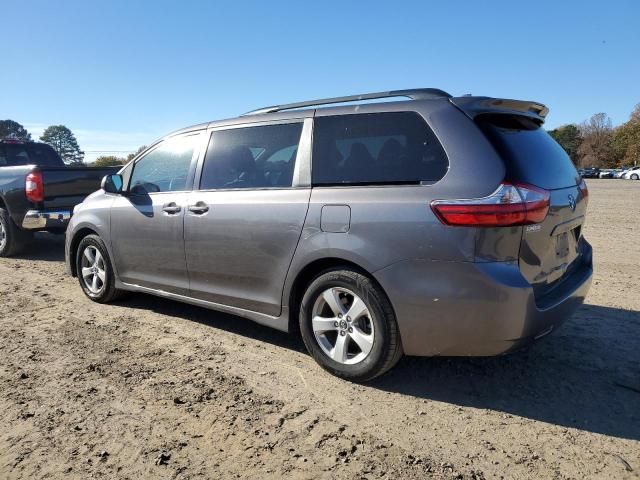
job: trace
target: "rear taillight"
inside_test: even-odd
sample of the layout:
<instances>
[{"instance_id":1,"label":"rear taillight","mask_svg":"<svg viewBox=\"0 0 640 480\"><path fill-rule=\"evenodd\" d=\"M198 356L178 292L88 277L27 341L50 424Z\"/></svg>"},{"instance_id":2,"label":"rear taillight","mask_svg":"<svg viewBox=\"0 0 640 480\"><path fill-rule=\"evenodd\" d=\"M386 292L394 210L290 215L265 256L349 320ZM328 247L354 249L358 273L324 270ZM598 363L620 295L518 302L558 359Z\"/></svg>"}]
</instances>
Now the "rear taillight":
<instances>
[{"instance_id":1,"label":"rear taillight","mask_svg":"<svg viewBox=\"0 0 640 480\"><path fill-rule=\"evenodd\" d=\"M580 192L585 201L587 203L589 194L588 189L586 183L584 179L583 178L578 186Z\"/></svg>"},{"instance_id":2,"label":"rear taillight","mask_svg":"<svg viewBox=\"0 0 640 480\"><path fill-rule=\"evenodd\" d=\"M25 179L25 190L27 199L32 202L40 202L44 201L44 185L42 176L41 172L36 171L28 174Z\"/></svg>"},{"instance_id":3,"label":"rear taillight","mask_svg":"<svg viewBox=\"0 0 640 480\"><path fill-rule=\"evenodd\" d=\"M525 184L514 184L503 182L494 193L487 197L471 199L443 200L436 200L431 203L431 208L441 222L447 225L458 226L497 227L523 225L539 223L545 219L549 209L550 201L550 195L548 191L537 187Z\"/></svg>"}]
</instances>

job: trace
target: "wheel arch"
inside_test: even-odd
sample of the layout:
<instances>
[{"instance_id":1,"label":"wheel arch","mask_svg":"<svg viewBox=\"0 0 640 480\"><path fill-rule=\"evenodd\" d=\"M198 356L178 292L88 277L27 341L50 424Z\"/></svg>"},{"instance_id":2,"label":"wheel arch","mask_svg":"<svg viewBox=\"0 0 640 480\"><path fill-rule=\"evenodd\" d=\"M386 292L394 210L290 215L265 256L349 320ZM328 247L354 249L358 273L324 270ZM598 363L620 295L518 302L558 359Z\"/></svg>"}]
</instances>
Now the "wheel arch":
<instances>
[{"instance_id":1,"label":"wheel arch","mask_svg":"<svg viewBox=\"0 0 640 480\"><path fill-rule=\"evenodd\" d=\"M320 274L325 271L341 268L345 268L353 270L367 276L372 282L376 284L387 297L393 309L393 305L387 293L370 271L353 261L338 257L325 257L308 262L305 266L298 271L288 291L288 297L286 303L289 312L288 319L288 331L296 335L300 336L298 319L299 315L299 306L305 291L309 284Z\"/></svg>"},{"instance_id":2,"label":"wheel arch","mask_svg":"<svg viewBox=\"0 0 640 480\"><path fill-rule=\"evenodd\" d=\"M77 255L77 250L79 245L83 238L93 234L95 235L99 235L95 230L89 227L83 227L74 232L69 248L69 266L72 277L77 277L76 259Z\"/></svg>"},{"instance_id":3,"label":"wheel arch","mask_svg":"<svg viewBox=\"0 0 640 480\"><path fill-rule=\"evenodd\" d=\"M11 210L8 203L7 202L4 197L0 194L0 208L1 208L7 211L9 218L15 222L13 223L16 223L14 219L13 218Z\"/></svg>"}]
</instances>

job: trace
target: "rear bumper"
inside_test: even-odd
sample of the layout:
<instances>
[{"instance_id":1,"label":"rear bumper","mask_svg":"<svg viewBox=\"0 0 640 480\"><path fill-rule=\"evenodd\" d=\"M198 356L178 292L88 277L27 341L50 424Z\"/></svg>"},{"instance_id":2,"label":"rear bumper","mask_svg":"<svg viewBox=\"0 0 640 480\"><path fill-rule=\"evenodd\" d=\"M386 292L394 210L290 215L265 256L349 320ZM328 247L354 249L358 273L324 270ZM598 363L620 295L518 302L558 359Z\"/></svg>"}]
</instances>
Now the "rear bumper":
<instances>
[{"instance_id":1,"label":"rear bumper","mask_svg":"<svg viewBox=\"0 0 640 480\"><path fill-rule=\"evenodd\" d=\"M58 228L66 228L73 213L69 210L57 210L53 211L41 210L29 210L25 215L21 224L23 229L32 230L44 230Z\"/></svg>"},{"instance_id":2,"label":"rear bumper","mask_svg":"<svg viewBox=\"0 0 640 480\"><path fill-rule=\"evenodd\" d=\"M579 267L556 289L543 299L536 299L531 286L521 274L516 262L473 263L469 262L403 261L376 272L375 277L388 294L396 314L405 354L421 356L484 356L499 355L524 346L554 330L582 304L590 287L592 276L591 246Z\"/></svg>"}]
</instances>

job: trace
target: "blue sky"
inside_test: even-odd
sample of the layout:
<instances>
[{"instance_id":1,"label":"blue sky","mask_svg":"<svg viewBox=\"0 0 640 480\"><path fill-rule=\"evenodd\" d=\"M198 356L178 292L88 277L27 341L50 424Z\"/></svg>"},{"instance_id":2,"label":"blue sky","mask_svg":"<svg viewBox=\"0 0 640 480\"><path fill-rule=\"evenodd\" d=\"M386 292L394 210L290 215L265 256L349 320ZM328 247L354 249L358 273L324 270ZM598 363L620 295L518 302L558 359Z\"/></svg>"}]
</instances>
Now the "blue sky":
<instances>
[{"instance_id":1,"label":"blue sky","mask_svg":"<svg viewBox=\"0 0 640 480\"><path fill-rule=\"evenodd\" d=\"M640 1L467 1L310 2L116 1L30 1L0 0L2 47L0 83L0 119L11 118L27 126L36 136L49 124L65 124L75 132L84 151L130 151L170 131L194 123L233 116L261 106L313 98L411 87L439 87L455 95L467 93L542 101L551 108L547 127L582 121L597 112L608 112L615 125L626 121L634 105L640 102ZM99 153L87 153L86 160L92 160Z\"/></svg>"}]
</instances>

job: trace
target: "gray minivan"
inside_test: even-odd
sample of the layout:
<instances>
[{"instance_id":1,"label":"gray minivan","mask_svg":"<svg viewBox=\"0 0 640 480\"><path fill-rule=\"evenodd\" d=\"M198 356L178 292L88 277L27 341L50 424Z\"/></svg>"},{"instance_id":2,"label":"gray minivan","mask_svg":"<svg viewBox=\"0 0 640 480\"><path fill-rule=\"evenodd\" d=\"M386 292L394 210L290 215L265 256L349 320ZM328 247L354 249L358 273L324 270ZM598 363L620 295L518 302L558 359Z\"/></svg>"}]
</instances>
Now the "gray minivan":
<instances>
[{"instance_id":1,"label":"gray minivan","mask_svg":"<svg viewBox=\"0 0 640 480\"><path fill-rule=\"evenodd\" d=\"M548 109L540 103L470 96L454 97L438 89L413 89L310 101L264 108L232 119L196 125L168 135L144 151L118 173L104 178L102 188L76 207L66 235L66 265L90 300L108 303L125 290L148 293L238 315L279 330L299 332L313 359L333 374L356 381L367 381L389 370L403 354L425 356L498 355L523 346L551 332L583 302L592 278L592 249L581 233L587 206L588 189L564 151L542 128Z\"/></svg>"}]
</instances>

